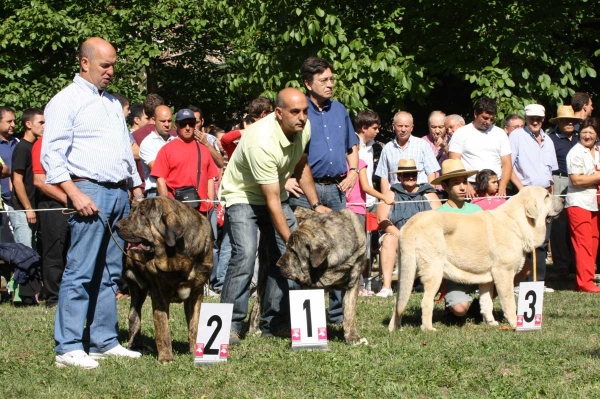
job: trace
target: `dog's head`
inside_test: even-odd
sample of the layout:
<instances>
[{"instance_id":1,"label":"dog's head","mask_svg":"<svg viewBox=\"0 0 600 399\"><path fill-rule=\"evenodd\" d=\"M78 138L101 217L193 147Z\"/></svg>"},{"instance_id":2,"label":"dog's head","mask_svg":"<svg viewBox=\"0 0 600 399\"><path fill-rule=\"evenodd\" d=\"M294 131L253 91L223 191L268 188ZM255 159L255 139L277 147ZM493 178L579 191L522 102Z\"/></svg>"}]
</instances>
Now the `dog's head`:
<instances>
[{"instance_id":1,"label":"dog's head","mask_svg":"<svg viewBox=\"0 0 600 399\"><path fill-rule=\"evenodd\" d=\"M518 196L522 197L522 201L525 209L525 216L531 221L533 225L537 225L539 221L543 221L544 224L548 223L559 215L563 208L563 200L559 197L551 195L547 190L541 187L529 186L530 187L525 187L519 192Z\"/></svg>"},{"instance_id":2,"label":"dog's head","mask_svg":"<svg viewBox=\"0 0 600 399\"><path fill-rule=\"evenodd\" d=\"M155 197L143 201L137 205L132 207L129 216L119 221L116 225L118 235L126 241L133 244L129 249L134 251L155 252L162 252L165 246L172 247L176 245L177 240L183 237L184 231L184 227L181 219L179 215L179 203L172 199L164 197Z\"/></svg>"}]
</instances>

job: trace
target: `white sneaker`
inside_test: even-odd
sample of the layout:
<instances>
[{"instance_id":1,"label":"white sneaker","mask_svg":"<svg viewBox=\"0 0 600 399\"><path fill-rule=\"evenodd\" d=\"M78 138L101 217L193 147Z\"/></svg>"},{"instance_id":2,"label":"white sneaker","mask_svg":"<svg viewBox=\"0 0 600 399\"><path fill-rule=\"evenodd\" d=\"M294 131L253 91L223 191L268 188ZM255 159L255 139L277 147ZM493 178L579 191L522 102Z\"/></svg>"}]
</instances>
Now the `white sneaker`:
<instances>
[{"instance_id":1,"label":"white sneaker","mask_svg":"<svg viewBox=\"0 0 600 399\"><path fill-rule=\"evenodd\" d=\"M377 297L384 298L392 297L394 295L392 289L386 288L382 288L379 293L376 294Z\"/></svg>"},{"instance_id":2,"label":"white sneaker","mask_svg":"<svg viewBox=\"0 0 600 399\"><path fill-rule=\"evenodd\" d=\"M110 356L121 357L134 358L138 358L143 355L139 352L133 351L126 348L120 345L118 345L113 348L107 351L101 353L91 352L89 354L92 359L103 359Z\"/></svg>"},{"instance_id":3,"label":"white sneaker","mask_svg":"<svg viewBox=\"0 0 600 399\"><path fill-rule=\"evenodd\" d=\"M549 287L544 287L544 292L547 293L551 293L555 292L555 290Z\"/></svg>"},{"instance_id":4,"label":"white sneaker","mask_svg":"<svg viewBox=\"0 0 600 399\"><path fill-rule=\"evenodd\" d=\"M57 367L61 367L74 366L79 367L85 369L93 369L99 366L99 363L90 357L85 351L81 350L77 350L69 352L62 355L55 355L55 363Z\"/></svg>"}]
</instances>

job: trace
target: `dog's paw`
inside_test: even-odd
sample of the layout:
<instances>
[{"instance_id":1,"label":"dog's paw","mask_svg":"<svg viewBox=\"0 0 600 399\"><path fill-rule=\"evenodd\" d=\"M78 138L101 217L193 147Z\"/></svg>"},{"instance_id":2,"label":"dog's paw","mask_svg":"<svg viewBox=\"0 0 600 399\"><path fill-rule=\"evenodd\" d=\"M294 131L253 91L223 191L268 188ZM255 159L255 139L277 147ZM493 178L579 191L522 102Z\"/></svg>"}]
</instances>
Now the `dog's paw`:
<instances>
[{"instance_id":1,"label":"dog's paw","mask_svg":"<svg viewBox=\"0 0 600 399\"><path fill-rule=\"evenodd\" d=\"M364 345L368 346L369 344L367 339L365 338L359 338L361 339L353 343L354 346L359 346Z\"/></svg>"},{"instance_id":2,"label":"dog's paw","mask_svg":"<svg viewBox=\"0 0 600 399\"><path fill-rule=\"evenodd\" d=\"M500 324L497 321L493 320L487 323L490 326L497 326Z\"/></svg>"},{"instance_id":3,"label":"dog's paw","mask_svg":"<svg viewBox=\"0 0 600 399\"><path fill-rule=\"evenodd\" d=\"M425 332L432 331L434 332L438 330L437 329L431 326L432 327L426 327L428 326L421 325L421 330Z\"/></svg>"}]
</instances>

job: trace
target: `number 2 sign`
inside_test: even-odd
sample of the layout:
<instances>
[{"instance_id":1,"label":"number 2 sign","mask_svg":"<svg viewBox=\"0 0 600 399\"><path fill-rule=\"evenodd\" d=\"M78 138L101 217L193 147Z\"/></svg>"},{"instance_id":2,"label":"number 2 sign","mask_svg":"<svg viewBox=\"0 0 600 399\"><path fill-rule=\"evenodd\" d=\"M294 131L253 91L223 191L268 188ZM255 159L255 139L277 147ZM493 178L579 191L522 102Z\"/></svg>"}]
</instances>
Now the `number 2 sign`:
<instances>
[{"instance_id":1,"label":"number 2 sign","mask_svg":"<svg viewBox=\"0 0 600 399\"><path fill-rule=\"evenodd\" d=\"M324 290L319 289L317 290L294 290L290 291L291 338L293 349L327 349L328 345L325 313Z\"/></svg>"},{"instance_id":2,"label":"number 2 sign","mask_svg":"<svg viewBox=\"0 0 600 399\"><path fill-rule=\"evenodd\" d=\"M195 350L194 361L194 365L208 364L227 361L229 349L229 339L233 307L233 304L210 303L202 303L200 313L198 331Z\"/></svg>"},{"instance_id":3,"label":"number 2 sign","mask_svg":"<svg viewBox=\"0 0 600 399\"><path fill-rule=\"evenodd\" d=\"M542 323L543 298L544 290L544 281L538 282L525 282L520 284L517 315L517 331L523 331L540 330Z\"/></svg>"}]
</instances>

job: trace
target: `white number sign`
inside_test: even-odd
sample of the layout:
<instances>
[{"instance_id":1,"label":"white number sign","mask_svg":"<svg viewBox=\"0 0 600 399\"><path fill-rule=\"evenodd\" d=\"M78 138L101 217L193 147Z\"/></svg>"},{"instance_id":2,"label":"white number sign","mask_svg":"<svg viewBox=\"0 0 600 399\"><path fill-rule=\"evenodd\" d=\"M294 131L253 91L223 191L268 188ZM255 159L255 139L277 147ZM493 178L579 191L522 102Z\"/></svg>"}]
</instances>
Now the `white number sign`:
<instances>
[{"instance_id":1,"label":"white number sign","mask_svg":"<svg viewBox=\"0 0 600 399\"><path fill-rule=\"evenodd\" d=\"M227 361L229 350L229 339L233 307L233 304L210 303L202 303L200 313L198 331L195 350L194 364L199 365L223 362Z\"/></svg>"},{"instance_id":2,"label":"white number sign","mask_svg":"<svg viewBox=\"0 0 600 399\"><path fill-rule=\"evenodd\" d=\"M291 338L292 349L327 349L328 345L325 311L325 307L324 290L319 289L315 290L294 290L290 291Z\"/></svg>"},{"instance_id":3,"label":"white number sign","mask_svg":"<svg viewBox=\"0 0 600 399\"><path fill-rule=\"evenodd\" d=\"M517 331L523 331L540 330L542 325L543 296L544 294L544 281L538 282L525 282L520 284L517 315Z\"/></svg>"}]
</instances>

